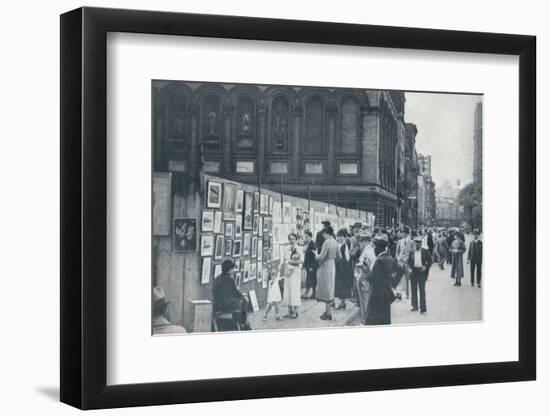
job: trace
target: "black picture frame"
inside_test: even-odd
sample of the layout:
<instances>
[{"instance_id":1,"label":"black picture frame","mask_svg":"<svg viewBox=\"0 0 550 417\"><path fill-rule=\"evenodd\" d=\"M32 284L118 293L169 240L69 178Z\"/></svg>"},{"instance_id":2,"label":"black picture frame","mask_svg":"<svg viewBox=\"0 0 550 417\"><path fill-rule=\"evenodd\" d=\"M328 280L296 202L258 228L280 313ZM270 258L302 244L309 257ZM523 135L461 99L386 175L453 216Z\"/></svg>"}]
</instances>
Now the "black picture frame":
<instances>
[{"instance_id":1,"label":"black picture frame","mask_svg":"<svg viewBox=\"0 0 550 417\"><path fill-rule=\"evenodd\" d=\"M85 7L61 15L61 295L61 381L61 401L82 409L89 409L337 393L532 380L536 378L536 45L536 38L532 36L288 20L96 8ZM107 386L107 373L107 183L106 38L108 32L122 32L294 42L514 55L519 57L519 242L519 356L517 361L490 363L267 376Z\"/></svg>"}]
</instances>

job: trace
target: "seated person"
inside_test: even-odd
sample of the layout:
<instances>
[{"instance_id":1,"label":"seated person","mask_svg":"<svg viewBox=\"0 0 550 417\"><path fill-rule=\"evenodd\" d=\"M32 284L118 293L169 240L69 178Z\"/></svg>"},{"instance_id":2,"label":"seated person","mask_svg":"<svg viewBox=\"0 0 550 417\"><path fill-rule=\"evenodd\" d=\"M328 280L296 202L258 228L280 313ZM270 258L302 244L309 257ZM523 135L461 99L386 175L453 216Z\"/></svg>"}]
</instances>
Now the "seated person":
<instances>
[{"instance_id":1,"label":"seated person","mask_svg":"<svg viewBox=\"0 0 550 417\"><path fill-rule=\"evenodd\" d=\"M248 305L249 303L242 293L236 288L234 281L234 270L235 264L230 260L225 260L222 264L222 274L215 279L213 286L213 309L214 313L233 313L233 320L241 325L241 329L246 330L250 330L247 318ZM225 330L233 330L231 329L222 329Z\"/></svg>"},{"instance_id":2,"label":"seated person","mask_svg":"<svg viewBox=\"0 0 550 417\"><path fill-rule=\"evenodd\" d=\"M164 291L162 287L157 286L153 288L153 316L152 320L153 330L153 334L163 334L186 333L185 328L174 324L169 321L167 317L167 308L170 302L166 300Z\"/></svg>"}]
</instances>

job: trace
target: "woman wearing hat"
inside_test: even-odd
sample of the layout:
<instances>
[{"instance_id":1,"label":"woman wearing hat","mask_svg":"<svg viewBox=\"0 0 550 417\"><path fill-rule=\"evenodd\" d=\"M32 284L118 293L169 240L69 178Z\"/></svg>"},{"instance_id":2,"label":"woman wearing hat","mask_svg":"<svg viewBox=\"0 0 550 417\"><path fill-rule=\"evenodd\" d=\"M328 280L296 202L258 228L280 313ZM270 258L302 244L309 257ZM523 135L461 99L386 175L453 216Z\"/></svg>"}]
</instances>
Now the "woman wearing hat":
<instances>
[{"instance_id":1,"label":"woman wearing hat","mask_svg":"<svg viewBox=\"0 0 550 417\"><path fill-rule=\"evenodd\" d=\"M353 266L350 251L350 245L347 239L348 236L346 228L342 228L337 233L337 241L339 245L340 256L339 260L335 263L336 268L335 277L335 297L339 298L340 302L336 309L346 309L346 299L351 298L354 279L353 270Z\"/></svg>"},{"instance_id":2,"label":"woman wearing hat","mask_svg":"<svg viewBox=\"0 0 550 417\"><path fill-rule=\"evenodd\" d=\"M451 278L455 278L455 282L454 286L461 286L461 280L464 276L463 259L463 255L466 250L465 244L460 238L459 234L455 234L454 239L451 245L450 249L452 257L452 261Z\"/></svg>"},{"instance_id":3,"label":"woman wearing hat","mask_svg":"<svg viewBox=\"0 0 550 417\"><path fill-rule=\"evenodd\" d=\"M319 263L317 271L317 277L318 281L317 285L316 296L317 300L325 303L325 312L320 316L321 320L332 320L332 304L334 301L335 277L335 261L341 257L338 244L333 237L333 230L329 225L321 231L324 241L320 253L316 255L316 259Z\"/></svg>"}]
</instances>

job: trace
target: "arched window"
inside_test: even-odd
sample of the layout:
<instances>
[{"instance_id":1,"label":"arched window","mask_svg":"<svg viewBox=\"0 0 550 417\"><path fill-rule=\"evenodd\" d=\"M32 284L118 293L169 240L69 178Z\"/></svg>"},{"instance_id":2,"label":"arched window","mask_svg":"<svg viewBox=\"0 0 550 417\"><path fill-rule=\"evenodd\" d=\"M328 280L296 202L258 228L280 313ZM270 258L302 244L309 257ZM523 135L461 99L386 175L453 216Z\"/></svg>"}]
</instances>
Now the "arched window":
<instances>
[{"instance_id":1,"label":"arched window","mask_svg":"<svg viewBox=\"0 0 550 417\"><path fill-rule=\"evenodd\" d=\"M202 111L202 141L205 151L220 151L220 146L221 116L220 100L218 96L210 93L204 100Z\"/></svg>"},{"instance_id":2,"label":"arched window","mask_svg":"<svg viewBox=\"0 0 550 417\"><path fill-rule=\"evenodd\" d=\"M360 130L359 117L359 106L355 99L350 97L344 100L341 107L341 135L340 152L346 154L355 154L358 150L358 146Z\"/></svg>"},{"instance_id":3,"label":"arched window","mask_svg":"<svg viewBox=\"0 0 550 417\"><path fill-rule=\"evenodd\" d=\"M185 98L183 92L176 90L172 90L167 96L165 106L166 111L165 128L165 138L169 141L181 141L185 140Z\"/></svg>"},{"instance_id":4,"label":"arched window","mask_svg":"<svg viewBox=\"0 0 550 417\"><path fill-rule=\"evenodd\" d=\"M324 106L322 100L317 96L313 96L306 102L305 115L305 139L303 149L305 154L314 155L324 154Z\"/></svg>"},{"instance_id":5,"label":"arched window","mask_svg":"<svg viewBox=\"0 0 550 417\"><path fill-rule=\"evenodd\" d=\"M254 147L254 127L255 119L254 104L250 97L246 96L243 96L239 98L237 106L236 133L236 147L238 151L253 151Z\"/></svg>"},{"instance_id":6,"label":"arched window","mask_svg":"<svg viewBox=\"0 0 550 417\"><path fill-rule=\"evenodd\" d=\"M271 132L270 149L271 153L288 153L288 148L290 125L289 105L286 99L282 96L278 96L273 100L271 108Z\"/></svg>"}]
</instances>

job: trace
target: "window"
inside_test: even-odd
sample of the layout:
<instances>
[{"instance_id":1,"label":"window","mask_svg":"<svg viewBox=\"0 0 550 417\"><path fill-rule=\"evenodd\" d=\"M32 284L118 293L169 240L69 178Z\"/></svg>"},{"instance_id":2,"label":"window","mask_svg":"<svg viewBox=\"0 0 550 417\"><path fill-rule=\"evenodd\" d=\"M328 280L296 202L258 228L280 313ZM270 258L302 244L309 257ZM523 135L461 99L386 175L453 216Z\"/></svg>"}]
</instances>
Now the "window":
<instances>
[{"instance_id":1,"label":"window","mask_svg":"<svg viewBox=\"0 0 550 417\"><path fill-rule=\"evenodd\" d=\"M346 98L341 107L341 135L340 152L346 154L354 154L359 150L357 145L359 140L360 128L359 107L356 101L352 98Z\"/></svg>"},{"instance_id":2,"label":"window","mask_svg":"<svg viewBox=\"0 0 550 417\"><path fill-rule=\"evenodd\" d=\"M270 149L271 153L288 153L288 142L290 126L289 119L290 118L289 111L289 105L286 99L282 96L278 96L273 100L271 110L271 134Z\"/></svg>"},{"instance_id":3,"label":"window","mask_svg":"<svg viewBox=\"0 0 550 417\"><path fill-rule=\"evenodd\" d=\"M341 175L358 175L359 171L357 162L339 162L338 165L338 174Z\"/></svg>"},{"instance_id":4,"label":"window","mask_svg":"<svg viewBox=\"0 0 550 417\"><path fill-rule=\"evenodd\" d=\"M271 162L269 166L269 170L270 174L282 175L283 174L288 174L288 162L284 161L278 161L274 162Z\"/></svg>"},{"instance_id":5,"label":"window","mask_svg":"<svg viewBox=\"0 0 550 417\"><path fill-rule=\"evenodd\" d=\"M240 151L253 151L254 147L254 124L255 120L254 113L254 103L248 96L240 97L237 105L236 136L236 148Z\"/></svg>"},{"instance_id":6,"label":"window","mask_svg":"<svg viewBox=\"0 0 550 417\"><path fill-rule=\"evenodd\" d=\"M220 132L221 128L220 105L220 98L216 95L209 95L204 99L202 119L202 143L205 151L220 151Z\"/></svg>"},{"instance_id":7,"label":"window","mask_svg":"<svg viewBox=\"0 0 550 417\"><path fill-rule=\"evenodd\" d=\"M165 128L166 136L166 140L171 141L181 141L185 140L185 99L182 91L174 90L169 93L166 100L166 123Z\"/></svg>"},{"instance_id":8,"label":"window","mask_svg":"<svg viewBox=\"0 0 550 417\"><path fill-rule=\"evenodd\" d=\"M303 148L304 154L315 155L323 154L324 150L324 104L318 96L312 96L307 102L305 116L305 139Z\"/></svg>"},{"instance_id":9,"label":"window","mask_svg":"<svg viewBox=\"0 0 550 417\"><path fill-rule=\"evenodd\" d=\"M207 173L218 173L220 170L220 161L204 161L203 167L203 171Z\"/></svg>"},{"instance_id":10,"label":"window","mask_svg":"<svg viewBox=\"0 0 550 417\"><path fill-rule=\"evenodd\" d=\"M319 161L312 161L310 162L305 162L304 165L304 173L307 175L322 175L323 173L323 163Z\"/></svg>"},{"instance_id":11,"label":"window","mask_svg":"<svg viewBox=\"0 0 550 417\"><path fill-rule=\"evenodd\" d=\"M236 161L236 171L237 173L246 174L253 174L255 170L254 162L252 161Z\"/></svg>"}]
</instances>

